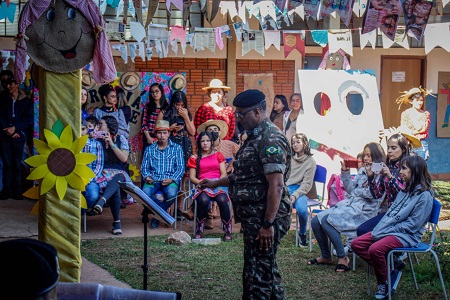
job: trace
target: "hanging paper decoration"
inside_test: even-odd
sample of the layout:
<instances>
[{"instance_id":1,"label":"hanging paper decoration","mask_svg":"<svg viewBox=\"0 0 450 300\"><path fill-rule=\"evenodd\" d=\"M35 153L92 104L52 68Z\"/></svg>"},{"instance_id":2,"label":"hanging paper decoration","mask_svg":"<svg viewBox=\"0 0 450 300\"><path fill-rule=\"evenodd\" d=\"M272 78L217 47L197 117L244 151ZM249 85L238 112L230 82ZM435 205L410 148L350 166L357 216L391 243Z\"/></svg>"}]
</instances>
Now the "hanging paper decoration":
<instances>
[{"instance_id":1,"label":"hanging paper decoration","mask_svg":"<svg viewBox=\"0 0 450 300\"><path fill-rule=\"evenodd\" d=\"M224 16L228 13L230 17L231 20L238 15L238 12L235 3L228 1L221 1L219 6L221 10L222 15L224 15Z\"/></svg>"},{"instance_id":2,"label":"hanging paper decoration","mask_svg":"<svg viewBox=\"0 0 450 300\"><path fill-rule=\"evenodd\" d=\"M321 2L316 0L305 0L304 3L304 8L305 12L311 16L314 20L317 20L317 17ZM331 1L333 0L329 0Z\"/></svg>"},{"instance_id":3,"label":"hanging paper decoration","mask_svg":"<svg viewBox=\"0 0 450 300\"><path fill-rule=\"evenodd\" d=\"M175 40L179 40L182 46L185 46L186 44L186 30L181 26L172 26L171 28L169 40L171 41Z\"/></svg>"},{"instance_id":4,"label":"hanging paper decoration","mask_svg":"<svg viewBox=\"0 0 450 300\"><path fill-rule=\"evenodd\" d=\"M189 20L190 23L190 9L192 2L192 0L184 0L183 3L183 27L187 28L187 21ZM191 23L190 26L191 28Z\"/></svg>"},{"instance_id":5,"label":"hanging paper decoration","mask_svg":"<svg viewBox=\"0 0 450 300\"><path fill-rule=\"evenodd\" d=\"M382 38L383 48L385 49L389 48L395 43L396 43L401 46L408 50L409 50L409 44L408 40L405 35L405 32L403 31L401 32L397 32L395 37L393 41L383 33L382 34Z\"/></svg>"},{"instance_id":6,"label":"hanging paper decoration","mask_svg":"<svg viewBox=\"0 0 450 300\"><path fill-rule=\"evenodd\" d=\"M277 30L265 30L264 33L265 46L265 50L269 49L271 45L274 45L279 52L280 48L280 32Z\"/></svg>"},{"instance_id":7,"label":"hanging paper decoration","mask_svg":"<svg viewBox=\"0 0 450 300\"><path fill-rule=\"evenodd\" d=\"M338 31L329 31L328 34L328 42L330 54L331 53L337 52L340 48L341 49L347 53L352 56L353 54L353 48L352 35L350 30L342 30Z\"/></svg>"},{"instance_id":8,"label":"hanging paper decoration","mask_svg":"<svg viewBox=\"0 0 450 300\"><path fill-rule=\"evenodd\" d=\"M434 24L430 24L426 27L425 40L425 53L428 54L434 47L439 46L446 50L446 51L450 52L450 23L448 22L446 23Z\"/></svg>"},{"instance_id":9,"label":"hanging paper decoration","mask_svg":"<svg viewBox=\"0 0 450 300\"><path fill-rule=\"evenodd\" d=\"M325 47L328 43L328 31L326 30L313 30L311 31L312 37L314 42L318 44L322 47Z\"/></svg>"},{"instance_id":10,"label":"hanging paper decoration","mask_svg":"<svg viewBox=\"0 0 450 300\"><path fill-rule=\"evenodd\" d=\"M365 48L363 47L366 47L368 42L370 42L372 49L375 49L376 45L377 36L377 32L376 31L372 31L362 35L361 28L359 28L360 42L360 46L361 50Z\"/></svg>"},{"instance_id":11,"label":"hanging paper decoration","mask_svg":"<svg viewBox=\"0 0 450 300\"><path fill-rule=\"evenodd\" d=\"M215 29L213 28L195 28L194 45L194 52L199 52L197 51L208 49L212 52L214 53L215 51Z\"/></svg>"},{"instance_id":12,"label":"hanging paper decoration","mask_svg":"<svg viewBox=\"0 0 450 300\"><path fill-rule=\"evenodd\" d=\"M321 19L327 16L332 14L339 6L340 0L322 0L320 1L319 10L319 19Z\"/></svg>"},{"instance_id":13,"label":"hanging paper decoration","mask_svg":"<svg viewBox=\"0 0 450 300\"><path fill-rule=\"evenodd\" d=\"M362 34L375 30L379 28L384 34L392 40L394 40L396 30L399 20L400 14L402 10L400 0L379 0L377 1L373 0L369 2L363 22L363 27Z\"/></svg>"},{"instance_id":14,"label":"hanging paper decoration","mask_svg":"<svg viewBox=\"0 0 450 300\"><path fill-rule=\"evenodd\" d=\"M216 43L220 50L222 50L224 47L223 41L221 35L220 27L216 27L215 30L215 35Z\"/></svg>"},{"instance_id":15,"label":"hanging paper decoration","mask_svg":"<svg viewBox=\"0 0 450 300\"><path fill-rule=\"evenodd\" d=\"M243 56L249 52L249 51L254 50L263 56L264 56L264 42L263 40L264 38L262 30L247 30L243 32L242 37L242 56Z\"/></svg>"},{"instance_id":16,"label":"hanging paper decoration","mask_svg":"<svg viewBox=\"0 0 450 300\"><path fill-rule=\"evenodd\" d=\"M220 27L220 32L224 34L225 34L226 38L230 41L232 41L232 36L231 31L229 25L223 25L221 26Z\"/></svg>"},{"instance_id":17,"label":"hanging paper decoration","mask_svg":"<svg viewBox=\"0 0 450 300\"><path fill-rule=\"evenodd\" d=\"M348 70L350 69L350 65L348 60L344 52L345 51L339 50L335 52L326 51L326 52L323 57L323 59L318 69L327 70ZM324 109L327 110L328 108Z\"/></svg>"},{"instance_id":18,"label":"hanging paper decoration","mask_svg":"<svg viewBox=\"0 0 450 300\"><path fill-rule=\"evenodd\" d=\"M349 26L352 15L354 3L354 0L341 0L339 6L336 10L341 19L347 27L348 26Z\"/></svg>"},{"instance_id":19,"label":"hanging paper decoration","mask_svg":"<svg viewBox=\"0 0 450 300\"><path fill-rule=\"evenodd\" d=\"M406 28L408 36L413 37L420 42L425 31L431 10L432 8L433 2L422 0L412 2L412 0L404 0L403 5Z\"/></svg>"},{"instance_id":20,"label":"hanging paper decoration","mask_svg":"<svg viewBox=\"0 0 450 300\"><path fill-rule=\"evenodd\" d=\"M212 5L212 9L209 21L210 25L212 21L213 21L217 14L218 13L221 0L212 0Z\"/></svg>"},{"instance_id":21,"label":"hanging paper decoration","mask_svg":"<svg viewBox=\"0 0 450 300\"><path fill-rule=\"evenodd\" d=\"M305 57L305 43L302 37L302 36L301 32L297 31L283 31L284 54L285 59L294 49L296 49L301 53L302 57Z\"/></svg>"},{"instance_id":22,"label":"hanging paper decoration","mask_svg":"<svg viewBox=\"0 0 450 300\"><path fill-rule=\"evenodd\" d=\"M136 18L138 22L140 22L143 26L142 9L142 0L133 0L133 3L136 14Z\"/></svg>"},{"instance_id":23,"label":"hanging paper decoration","mask_svg":"<svg viewBox=\"0 0 450 300\"><path fill-rule=\"evenodd\" d=\"M148 29L148 27L152 21L153 18L157 10L159 5L159 1L149 1L147 11L147 17L146 21L145 28Z\"/></svg>"},{"instance_id":24,"label":"hanging paper decoration","mask_svg":"<svg viewBox=\"0 0 450 300\"><path fill-rule=\"evenodd\" d=\"M0 2L0 19L8 18L9 22L13 23L15 18L15 13L17 6L17 4L13 3L2 2L1 4Z\"/></svg>"},{"instance_id":25,"label":"hanging paper decoration","mask_svg":"<svg viewBox=\"0 0 450 300\"><path fill-rule=\"evenodd\" d=\"M168 12L171 13L171 4L173 4L178 10L183 11L183 0L166 0L166 7Z\"/></svg>"}]
</instances>

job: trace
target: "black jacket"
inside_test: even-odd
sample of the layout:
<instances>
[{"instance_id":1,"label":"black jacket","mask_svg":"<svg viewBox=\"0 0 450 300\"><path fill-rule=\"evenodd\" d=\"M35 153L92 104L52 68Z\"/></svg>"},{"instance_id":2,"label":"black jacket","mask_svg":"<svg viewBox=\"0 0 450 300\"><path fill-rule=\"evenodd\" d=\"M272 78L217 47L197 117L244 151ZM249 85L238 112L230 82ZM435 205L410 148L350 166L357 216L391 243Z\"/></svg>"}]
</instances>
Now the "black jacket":
<instances>
[{"instance_id":1,"label":"black jacket","mask_svg":"<svg viewBox=\"0 0 450 300\"><path fill-rule=\"evenodd\" d=\"M12 139L12 134L11 136L7 136L4 129L15 125L16 130L15 133L19 134L19 137L12 140L17 141L17 142L26 140L26 136L27 128L31 126L34 120L33 107L33 102L23 91L19 91L19 95L18 100L14 102L12 96L6 93L2 93L0 99L0 140L5 140ZM13 104L14 106L14 117L13 114Z\"/></svg>"}]
</instances>

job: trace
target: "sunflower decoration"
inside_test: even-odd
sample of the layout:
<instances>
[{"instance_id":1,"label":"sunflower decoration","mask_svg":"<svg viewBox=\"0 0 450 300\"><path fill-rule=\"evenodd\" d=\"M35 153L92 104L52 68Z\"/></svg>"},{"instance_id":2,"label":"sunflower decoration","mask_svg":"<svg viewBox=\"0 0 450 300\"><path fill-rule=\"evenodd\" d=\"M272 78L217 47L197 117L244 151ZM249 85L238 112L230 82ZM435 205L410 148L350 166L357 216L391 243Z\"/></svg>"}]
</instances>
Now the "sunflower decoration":
<instances>
[{"instance_id":1,"label":"sunflower decoration","mask_svg":"<svg viewBox=\"0 0 450 300\"><path fill-rule=\"evenodd\" d=\"M68 185L77 190L84 191L86 185L95 175L91 169L85 165L92 162L96 159L96 155L88 153L81 152L87 142L88 136L82 136L74 141L71 126L62 127L62 123L59 121L53 126L52 131L44 129L44 135L47 143L34 138L34 144L39 154L31 157L25 160L26 163L35 168L26 179L33 180L40 180L40 186L31 188L24 194L26 197L35 198L37 194L42 195L46 193L55 187L59 199L62 200L67 192ZM86 208L86 201L82 199L81 207Z\"/></svg>"},{"instance_id":2,"label":"sunflower decoration","mask_svg":"<svg viewBox=\"0 0 450 300\"><path fill-rule=\"evenodd\" d=\"M129 170L131 174L130 177L133 182L136 182L138 178L140 175L140 170L134 165L130 164L129 166Z\"/></svg>"}]
</instances>

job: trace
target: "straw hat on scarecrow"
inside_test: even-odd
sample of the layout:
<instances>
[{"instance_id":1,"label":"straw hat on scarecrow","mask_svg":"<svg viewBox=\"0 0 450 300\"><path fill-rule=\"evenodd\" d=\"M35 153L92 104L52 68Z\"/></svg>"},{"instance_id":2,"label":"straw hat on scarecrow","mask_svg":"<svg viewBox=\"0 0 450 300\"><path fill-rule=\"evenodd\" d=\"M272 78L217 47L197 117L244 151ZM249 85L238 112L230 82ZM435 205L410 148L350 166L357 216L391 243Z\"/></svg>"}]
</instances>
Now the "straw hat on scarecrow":
<instances>
[{"instance_id":1,"label":"straw hat on scarecrow","mask_svg":"<svg viewBox=\"0 0 450 300\"><path fill-rule=\"evenodd\" d=\"M399 109L404 104L411 104L412 100L412 98L416 95L420 95L425 99L430 92L431 94L431 91L424 89L420 86L419 87L415 87L410 89L410 90L401 92L404 93L396 99L395 103L399 105Z\"/></svg>"}]
</instances>

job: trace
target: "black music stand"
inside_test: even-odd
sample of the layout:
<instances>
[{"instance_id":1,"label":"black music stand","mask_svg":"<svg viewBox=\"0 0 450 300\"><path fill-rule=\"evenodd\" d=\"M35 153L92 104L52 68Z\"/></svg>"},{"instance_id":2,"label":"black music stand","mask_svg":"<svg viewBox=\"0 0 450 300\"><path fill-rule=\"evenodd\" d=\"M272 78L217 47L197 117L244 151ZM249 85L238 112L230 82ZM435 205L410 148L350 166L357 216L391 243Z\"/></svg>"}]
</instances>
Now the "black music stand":
<instances>
[{"instance_id":1,"label":"black music stand","mask_svg":"<svg viewBox=\"0 0 450 300\"><path fill-rule=\"evenodd\" d=\"M174 218L160 207L138 187L131 182L119 182L120 187L134 199L143 205L142 218L142 222L144 225L144 262L142 266L143 272L143 290L147 290L148 261L147 231L149 220L149 214L153 214L153 217L166 224L170 226L175 222Z\"/></svg>"}]
</instances>

